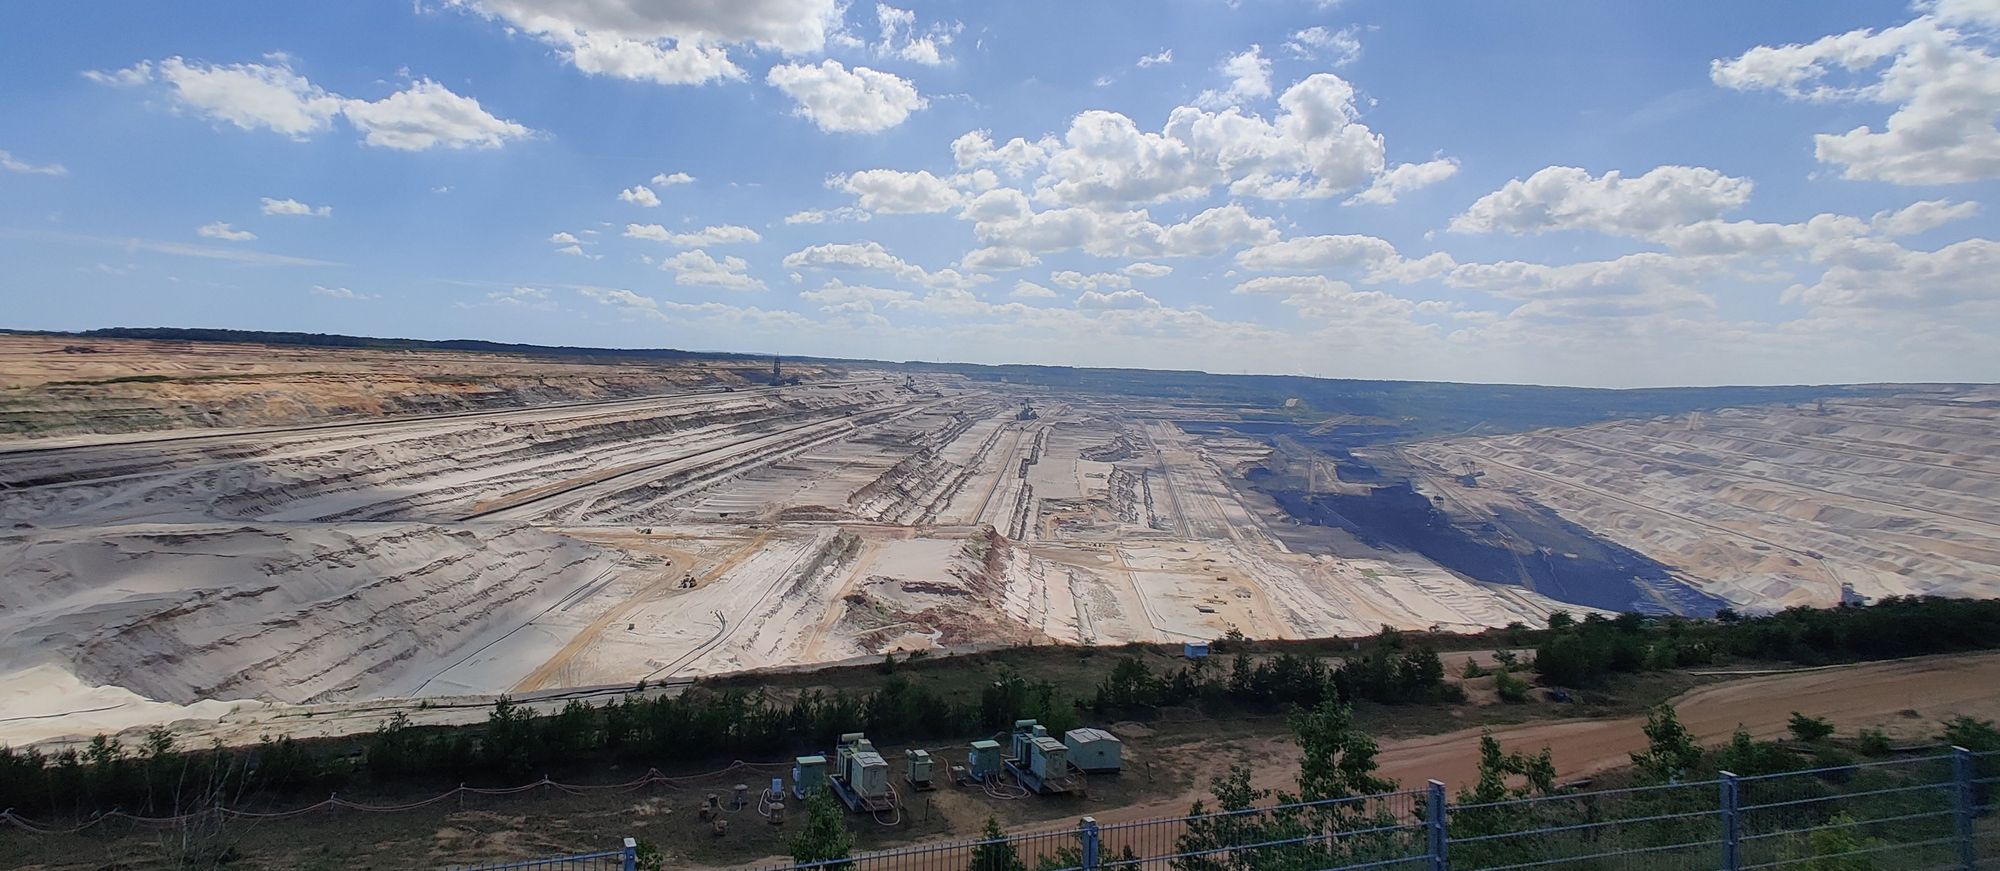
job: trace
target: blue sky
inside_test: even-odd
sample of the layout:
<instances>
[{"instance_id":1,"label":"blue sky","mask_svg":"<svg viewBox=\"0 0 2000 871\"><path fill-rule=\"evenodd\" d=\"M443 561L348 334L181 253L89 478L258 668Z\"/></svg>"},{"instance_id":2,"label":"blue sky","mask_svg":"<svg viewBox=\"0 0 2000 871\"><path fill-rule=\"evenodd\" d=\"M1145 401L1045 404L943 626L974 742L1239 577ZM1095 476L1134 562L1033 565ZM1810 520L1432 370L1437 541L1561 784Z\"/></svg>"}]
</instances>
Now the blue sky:
<instances>
[{"instance_id":1,"label":"blue sky","mask_svg":"<svg viewBox=\"0 0 2000 871\"><path fill-rule=\"evenodd\" d=\"M391 0L332 4L17 3L0 14L0 326L55 329L167 325L912 359L1134 366L1317 375L1605 385L1997 379L2000 374L2000 249L1990 208L2000 171L2000 5L1988 0L1893 3L1421 3L1294 0L869 4L808 0L699 4L599 0Z\"/></svg>"}]
</instances>

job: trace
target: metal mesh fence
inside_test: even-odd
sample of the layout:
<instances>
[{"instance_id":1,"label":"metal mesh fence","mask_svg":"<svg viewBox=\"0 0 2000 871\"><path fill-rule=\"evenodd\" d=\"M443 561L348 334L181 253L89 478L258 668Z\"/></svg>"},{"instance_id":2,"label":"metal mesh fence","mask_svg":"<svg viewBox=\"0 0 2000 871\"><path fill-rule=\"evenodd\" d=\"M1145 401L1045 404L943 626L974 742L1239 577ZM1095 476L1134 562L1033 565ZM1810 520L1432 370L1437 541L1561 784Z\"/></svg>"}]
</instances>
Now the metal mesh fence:
<instances>
[{"instance_id":1,"label":"metal mesh fence","mask_svg":"<svg viewBox=\"0 0 2000 871\"><path fill-rule=\"evenodd\" d=\"M1504 871L1547 868L1640 871L1655 869L2000 869L2000 753L1953 750L1928 755L1772 774L1551 795L1482 803L1450 804L1437 782L1426 790L1100 825L1087 817L1072 828L901 848L822 862L771 866L772 870L853 871L1361 871L1365 869ZM606 864L508 865L493 868L616 868L620 853L553 861L605 860Z\"/></svg>"},{"instance_id":2,"label":"metal mesh fence","mask_svg":"<svg viewBox=\"0 0 2000 871\"><path fill-rule=\"evenodd\" d=\"M542 871L624 871L633 867L628 861L628 852L623 850L498 864L474 866L451 866L450 871L506 871L538 869Z\"/></svg>"},{"instance_id":3,"label":"metal mesh fence","mask_svg":"<svg viewBox=\"0 0 2000 871\"><path fill-rule=\"evenodd\" d=\"M1099 830L1101 867L1135 871L1163 869L1310 868L1419 868L1428 854L1424 791L1404 791L1364 797L1108 825Z\"/></svg>"},{"instance_id":4,"label":"metal mesh fence","mask_svg":"<svg viewBox=\"0 0 2000 871\"><path fill-rule=\"evenodd\" d=\"M1720 866L1723 827L1717 804L1719 780L1608 790L1455 806L1448 807L1448 858L1452 867L1502 869L1533 868L1676 869Z\"/></svg>"},{"instance_id":5,"label":"metal mesh fence","mask_svg":"<svg viewBox=\"0 0 2000 871\"><path fill-rule=\"evenodd\" d=\"M1942 755L1825 768L1736 779L1737 869L1784 868L1838 858L1878 857L1877 865L1910 868L1953 867L1959 860L1959 784L1954 777L1954 757Z\"/></svg>"},{"instance_id":6,"label":"metal mesh fence","mask_svg":"<svg viewBox=\"0 0 2000 871\"><path fill-rule=\"evenodd\" d=\"M1001 859L1010 855L1025 866L1049 870L1083 868L1083 843L1081 830L1058 830L1010 835L996 839L974 839L872 852L849 858L771 866L775 869L815 869L819 871L963 871L989 868L1000 871L1014 867Z\"/></svg>"}]
</instances>

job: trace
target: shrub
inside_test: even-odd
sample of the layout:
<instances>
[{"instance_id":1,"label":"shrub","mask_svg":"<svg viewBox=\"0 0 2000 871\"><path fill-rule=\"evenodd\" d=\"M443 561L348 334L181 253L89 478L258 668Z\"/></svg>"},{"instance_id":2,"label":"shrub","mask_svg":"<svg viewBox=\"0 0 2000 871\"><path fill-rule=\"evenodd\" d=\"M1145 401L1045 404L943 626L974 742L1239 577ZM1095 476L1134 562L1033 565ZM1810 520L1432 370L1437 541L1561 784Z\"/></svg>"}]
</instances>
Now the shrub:
<instances>
[{"instance_id":1,"label":"shrub","mask_svg":"<svg viewBox=\"0 0 2000 871\"><path fill-rule=\"evenodd\" d=\"M1792 713L1787 728L1796 740L1807 743L1817 742L1831 736L1835 731L1832 723L1824 718L1811 717L1796 711Z\"/></svg>"}]
</instances>

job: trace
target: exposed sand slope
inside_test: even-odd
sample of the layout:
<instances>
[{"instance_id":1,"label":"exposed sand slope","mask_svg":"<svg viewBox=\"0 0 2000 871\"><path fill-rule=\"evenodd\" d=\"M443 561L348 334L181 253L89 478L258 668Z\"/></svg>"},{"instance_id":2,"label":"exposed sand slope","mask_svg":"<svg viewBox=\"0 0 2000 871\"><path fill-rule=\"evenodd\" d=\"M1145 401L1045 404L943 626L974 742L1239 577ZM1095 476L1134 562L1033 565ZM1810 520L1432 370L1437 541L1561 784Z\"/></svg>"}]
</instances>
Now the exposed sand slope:
<instances>
[{"instance_id":1,"label":"exposed sand slope","mask_svg":"<svg viewBox=\"0 0 2000 871\"><path fill-rule=\"evenodd\" d=\"M0 673L60 662L89 683L119 686L161 701L264 698L293 702L411 692L457 657L600 580L617 565L618 555L568 537L521 525L458 528L404 524L350 524L335 526L233 525L134 526L50 531L0 537L0 559L10 581L0 588Z\"/></svg>"},{"instance_id":2,"label":"exposed sand slope","mask_svg":"<svg viewBox=\"0 0 2000 871\"><path fill-rule=\"evenodd\" d=\"M1752 608L1835 604L1846 590L1864 597L1920 593L1972 596L2000 596L2000 387L1832 402L1820 407L1763 407L1407 446L1401 452L1428 475L1423 488L1478 511L1519 510L1523 498L1557 509L1563 516L1669 566L1710 593ZM1453 480L1470 468L1484 473L1473 488Z\"/></svg>"},{"instance_id":3,"label":"exposed sand slope","mask_svg":"<svg viewBox=\"0 0 2000 871\"><path fill-rule=\"evenodd\" d=\"M319 421L333 418L430 413L672 393L704 385L745 384L745 375L763 372L767 362L661 361L516 356L511 354L407 351L0 335L0 434L38 437L90 432L117 433L188 427L257 426ZM816 378L823 367L787 365L787 373Z\"/></svg>"}]
</instances>

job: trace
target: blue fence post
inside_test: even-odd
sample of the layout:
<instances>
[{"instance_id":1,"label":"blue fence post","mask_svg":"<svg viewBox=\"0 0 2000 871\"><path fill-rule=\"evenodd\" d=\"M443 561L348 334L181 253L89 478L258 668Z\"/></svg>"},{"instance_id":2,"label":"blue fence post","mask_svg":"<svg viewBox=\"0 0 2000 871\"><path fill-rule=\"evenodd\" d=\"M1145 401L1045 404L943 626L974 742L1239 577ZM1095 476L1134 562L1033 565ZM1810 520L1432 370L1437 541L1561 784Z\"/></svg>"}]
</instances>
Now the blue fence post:
<instances>
[{"instance_id":1,"label":"blue fence post","mask_svg":"<svg viewBox=\"0 0 2000 871\"><path fill-rule=\"evenodd\" d=\"M1086 816L1082 818L1079 832L1081 844L1082 866L1083 871L1095 871L1099 868L1101 860L1100 827L1093 817Z\"/></svg>"},{"instance_id":2,"label":"blue fence post","mask_svg":"<svg viewBox=\"0 0 2000 871\"><path fill-rule=\"evenodd\" d=\"M1954 745L1951 749L1953 757L1953 771L1955 787L1955 808L1956 834L1960 857L1960 865L1963 871L1974 871L1978 865L1974 836L1974 813L1976 798L1974 786L1975 771L1973 754L1968 748Z\"/></svg>"},{"instance_id":3,"label":"blue fence post","mask_svg":"<svg viewBox=\"0 0 2000 871\"><path fill-rule=\"evenodd\" d=\"M622 857L622 865L623 871L637 871L637 844L634 838L628 837L623 840Z\"/></svg>"},{"instance_id":4,"label":"blue fence post","mask_svg":"<svg viewBox=\"0 0 2000 871\"><path fill-rule=\"evenodd\" d=\"M1428 838L1428 857L1431 871L1448 871L1447 805L1444 784L1434 779L1428 781L1426 797L1426 826Z\"/></svg>"},{"instance_id":5,"label":"blue fence post","mask_svg":"<svg viewBox=\"0 0 2000 871\"><path fill-rule=\"evenodd\" d=\"M1737 775L1727 771L1719 771L1719 800L1720 798L1722 867L1726 871L1737 871L1740 867L1739 845L1740 827L1740 805Z\"/></svg>"}]
</instances>

